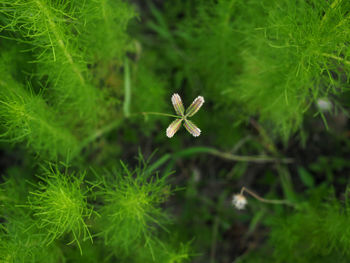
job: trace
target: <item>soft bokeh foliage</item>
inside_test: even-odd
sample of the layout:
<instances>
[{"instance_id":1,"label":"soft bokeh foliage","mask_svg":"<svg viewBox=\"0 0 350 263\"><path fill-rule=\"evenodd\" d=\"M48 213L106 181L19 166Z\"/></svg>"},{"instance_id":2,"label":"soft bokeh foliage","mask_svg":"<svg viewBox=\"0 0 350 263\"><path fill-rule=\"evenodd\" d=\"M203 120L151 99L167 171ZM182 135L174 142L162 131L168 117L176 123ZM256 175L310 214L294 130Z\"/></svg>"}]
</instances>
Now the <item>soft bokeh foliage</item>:
<instances>
[{"instance_id":1,"label":"soft bokeh foliage","mask_svg":"<svg viewBox=\"0 0 350 263\"><path fill-rule=\"evenodd\" d=\"M85 262L172 263L197 262L349 262L348 196L350 143L349 138L350 1L342 0L191 0L187 1L97 0L0 0L0 262ZM174 93L180 95L188 116L201 130L200 137L195 127L186 121L187 129L194 137L181 127L173 137L172 129L166 131L175 114L182 115L182 106L175 112L171 99ZM232 197L242 186L253 189L250 196L244 191L245 209L237 212L232 205ZM194 98L203 98L204 103L199 112L197 107L189 107ZM270 199L284 202L265 202Z\"/></svg>"}]
</instances>

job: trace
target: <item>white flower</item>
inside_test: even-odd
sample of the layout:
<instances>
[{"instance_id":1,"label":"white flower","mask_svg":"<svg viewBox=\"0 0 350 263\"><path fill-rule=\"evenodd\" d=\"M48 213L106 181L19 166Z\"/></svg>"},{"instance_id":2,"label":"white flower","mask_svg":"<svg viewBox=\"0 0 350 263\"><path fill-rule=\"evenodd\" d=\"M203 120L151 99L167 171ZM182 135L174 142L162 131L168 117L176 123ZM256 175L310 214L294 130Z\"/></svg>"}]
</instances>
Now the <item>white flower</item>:
<instances>
[{"instance_id":1,"label":"white flower","mask_svg":"<svg viewBox=\"0 0 350 263\"><path fill-rule=\"evenodd\" d=\"M196 114L203 104L204 103L204 99L202 96L198 96L192 103L188 108L186 112L181 99L180 95L176 93L172 95L171 100L176 113L179 117L171 123L167 129L166 132L167 137L172 138L177 131L178 131L181 126L182 121L184 121L184 123L183 124L187 131L195 137L198 137L201 133L201 131L194 123L186 118L191 117Z\"/></svg>"},{"instance_id":2,"label":"white flower","mask_svg":"<svg viewBox=\"0 0 350 263\"><path fill-rule=\"evenodd\" d=\"M247 203L247 199L241 194L236 194L233 196L232 203L238 210L244 209Z\"/></svg>"},{"instance_id":3,"label":"white flower","mask_svg":"<svg viewBox=\"0 0 350 263\"><path fill-rule=\"evenodd\" d=\"M321 98L317 100L317 106L320 111L324 112L329 111L331 110L333 105L332 104L327 98Z\"/></svg>"}]
</instances>

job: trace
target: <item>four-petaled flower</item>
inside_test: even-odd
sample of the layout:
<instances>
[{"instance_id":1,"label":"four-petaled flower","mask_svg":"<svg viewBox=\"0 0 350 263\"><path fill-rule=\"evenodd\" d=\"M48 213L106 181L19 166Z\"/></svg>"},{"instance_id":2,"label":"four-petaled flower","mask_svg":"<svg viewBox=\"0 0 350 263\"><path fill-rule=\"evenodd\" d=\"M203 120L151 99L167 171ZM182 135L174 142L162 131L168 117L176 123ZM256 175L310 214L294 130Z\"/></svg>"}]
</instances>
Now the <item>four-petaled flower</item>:
<instances>
[{"instance_id":1,"label":"four-petaled flower","mask_svg":"<svg viewBox=\"0 0 350 263\"><path fill-rule=\"evenodd\" d=\"M179 117L179 118L172 122L169 126L166 131L166 134L169 138L173 137L176 132L177 132L181 125L182 121L184 121L184 126L189 133L196 137L200 135L201 131L200 130L194 123L187 119L188 117L192 117L200 108L203 104L204 103L204 99L202 96L198 96L192 103L188 108L185 112L185 110L180 96L176 93L174 95L173 93L171 100L176 113Z\"/></svg>"}]
</instances>

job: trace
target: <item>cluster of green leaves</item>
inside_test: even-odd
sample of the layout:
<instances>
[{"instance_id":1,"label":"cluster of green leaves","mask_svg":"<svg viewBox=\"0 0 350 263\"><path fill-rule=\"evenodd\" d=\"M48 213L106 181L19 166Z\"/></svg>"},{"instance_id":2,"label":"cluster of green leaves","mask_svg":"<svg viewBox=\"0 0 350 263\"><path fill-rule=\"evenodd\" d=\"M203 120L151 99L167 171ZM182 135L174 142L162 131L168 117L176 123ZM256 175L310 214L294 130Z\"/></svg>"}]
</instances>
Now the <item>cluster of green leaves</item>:
<instances>
[{"instance_id":1,"label":"cluster of green leaves","mask_svg":"<svg viewBox=\"0 0 350 263\"><path fill-rule=\"evenodd\" d=\"M91 182L86 181L87 174L70 172L71 168L50 165L41 172L36 181L18 183L18 176L9 177L1 187L1 216L3 220L0 236L1 241L0 252L0 258L5 262L41 262L46 255L53 254L44 262L60 262L57 260L68 259L74 257L73 250L67 250L66 246L75 246L81 254L94 254L91 262L97 262L104 254L108 254L106 261L113 259L128 262L184 262L190 258L189 244L173 243L168 241L170 233L166 226L171 222L166 212L159 206L168 199L172 191L167 183L168 175L160 176L151 172L144 161L134 171L130 171L124 164L113 172L99 173L95 172L90 174ZM85 242L92 242L88 246Z\"/></svg>"},{"instance_id":2,"label":"cluster of green leaves","mask_svg":"<svg viewBox=\"0 0 350 263\"><path fill-rule=\"evenodd\" d=\"M99 211L101 218L99 223L103 229L103 237L106 244L117 247L121 250L128 251L141 240L143 245L150 246L153 238L152 234L154 227L159 226L164 228L163 224L166 220L166 216L159 205L165 201L170 193L169 187L166 183L167 176L159 178L146 173L146 166L140 167L132 172L122 163L123 171L121 172L108 173L102 178L103 182L99 193L103 198L103 205Z\"/></svg>"},{"instance_id":3,"label":"cluster of green leaves","mask_svg":"<svg viewBox=\"0 0 350 263\"><path fill-rule=\"evenodd\" d=\"M158 228L165 234L169 233L167 226L171 221L168 215L160 205L166 201L173 192L167 182L169 174L162 176L154 175L141 157L139 165L134 171L130 171L125 164L121 163L121 170L112 172L106 171L98 186L97 197L101 204L97 210L100 216L97 222L97 226L106 246L114 248L114 253L120 258L124 258L127 263L131 261L130 256L140 258L140 261L134 260L133 262L155 261L158 262L182 262L189 257L188 245L182 245L177 253L176 247L173 247L162 241L157 233Z\"/></svg>"},{"instance_id":4,"label":"cluster of green leaves","mask_svg":"<svg viewBox=\"0 0 350 263\"><path fill-rule=\"evenodd\" d=\"M49 154L50 158L54 158L55 156L67 154L70 151L74 152L78 147L78 141L68 129L62 125L62 121L57 116L55 110L52 110L42 97L25 88L24 84L19 83L19 81L11 76L19 69L14 67L15 64L11 63L12 55L19 51L14 49L12 52L5 52L1 54L0 68L2 76L0 94L1 132L1 140L16 143L24 141L34 153L41 153L45 152Z\"/></svg>"},{"instance_id":5,"label":"cluster of green leaves","mask_svg":"<svg viewBox=\"0 0 350 263\"><path fill-rule=\"evenodd\" d=\"M91 218L92 208L88 207L87 200L87 191L81 189L85 174L78 175L65 173L61 173L58 168L51 167L43 173L43 176L38 177L44 182L39 182L36 186L40 189L30 192L28 201L30 208L33 212L38 229L42 229L45 234L45 243L49 244L66 233L72 233L73 237L73 242L77 242L80 248L79 239L81 235L85 238L87 236L91 237L85 221Z\"/></svg>"},{"instance_id":6,"label":"cluster of green leaves","mask_svg":"<svg viewBox=\"0 0 350 263\"><path fill-rule=\"evenodd\" d=\"M165 95L164 82L156 76L147 65L148 57L140 57L140 44L130 38L126 31L129 21L137 15L130 3L122 1L54 1L48 0L14 1L0 0L0 30L2 39L0 61L0 138L2 142L24 146L21 151L30 163L34 161L34 168L21 170L18 176L10 171L1 191L1 231L0 260L6 262L58 262L66 260L86 260L92 262L115 260L130 262L183 262L189 259L189 244L170 243L166 226L171 221L160 206L171 193L166 181L168 176L161 177L146 169L145 163L132 173L125 165L110 172L101 171L86 175L82 150L101 136L120 125L123 119L130 116L131 111L160 111L167 103L161 98ZM37 161L62 160L70 161L74 158L76 166L72 168L50 165L35 178ZM106 159L107 153L117 154L117 149L109 150L97 140L101 152L95 162L112 163ZM135 61L127 57L127 52L136 55ZM157 98L161 101L155 109L152 105ZM92 183L88 184L85 177L90 177ZM158 229L163 229L164 234L158 235ZM87 156L95 152L86 150ZM38 158L33 160L32 153ZM25 183L26 178L31 184Z\"/></svg>"},{"instance_id":7,"label":"cluster of green leaves","mask_svg":"<svg viewBox=\"0 0 350 263\"><path fill-rule=\"evenodd\" d=\"M62 254L59 248L54 245L47 246L46 238L48 233L37 228L36 224L40 222L33 219L33 212L29 207L27 198L28 196L28 191L35 190L25 180L30 177L22 170L15 167L8 170L8 176L5 181L1 186L1 221L2 219L0 237L0 262L57 262L62 260Z\"/></svg>"},{"instance_id":8,"label":"cluster of green leaves","mask_svg":"<svg viewBox=\"0 0 350 263\"><path fill-rule=\"evenodd\" d=\"M127 23L136 15L131 5L121 1L48 1L44 0L22 1L4 1L0 2L0 31L3 37L1 57L0 67L1 77L1 105L2 139L15 143L24 141L35 154L49 154L50 158L65 157L69 152L74 158L94 135L113 120L121 118L122 110L120 101L123 94L123 75L116 70L122 67L128 50L134 50L131 40L126 33Z\"/></svg>"}]
</instances>

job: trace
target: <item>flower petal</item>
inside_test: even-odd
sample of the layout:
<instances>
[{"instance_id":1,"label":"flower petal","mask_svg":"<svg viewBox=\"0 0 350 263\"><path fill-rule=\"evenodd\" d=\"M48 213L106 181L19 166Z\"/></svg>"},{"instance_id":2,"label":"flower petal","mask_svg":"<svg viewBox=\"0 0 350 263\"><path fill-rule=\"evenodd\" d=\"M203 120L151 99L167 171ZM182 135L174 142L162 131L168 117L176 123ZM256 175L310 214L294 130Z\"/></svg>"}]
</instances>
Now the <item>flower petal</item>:
<instances>
[{"instance_id":1,"label":"flower petal","mask_svg":"<svg viewBox=\"0 0 350 263\"><path fill-rule=\"evenodd\" d=\"M248 203L246 198L241 194L236 194L233 196L232 203L238 210L244 209L247 204Z\"/></svg>"},{"instance_id":2,"label":"flower petal","mask_svg":"<svg viewBox=\"0 0 350 263\"><path fill-rule=\"evenodd\" d=\"M183 116L184 114L184 110L185 112L184 108L181 98L176 92L175 94L173 94L171 99L173 106L175 110L178 115Z\"/></svg>"},{"instance_id":3,"label":"flower petal","mask_svg":"<svg viewBox=\"0 0 350 263\"><path fill-rule=\"evenodd\" d=\"M198 96L192 103L186 111L186 117L190 117L192 116L200 109L204 102L204 98L202 96Z\"/></svg>"},{"instance_id":4,"label":"flower petal","mask_svg":"<svg viewBox=\"0 0 350 263\"><path fill-rule=\"evenodd\" d=\"M166 131L167 138L168 137L170 138L173 137L176 132L177 132L181 125L181 123L183 119L179 119L181 118L177 119L170 124Z\"/></svg>"},{"instance_id":5,"label":"flower petal","mask_svg":"<svg viewBox=\"0 0 350 263\"><path fill-rule=\"evenodd\" d=\"M186 119L185 118L184 126L188 132L192 134L194 137L198 137L200 135L201 131L195 124L190 121Z\"/></svg>"}]
</instances>

